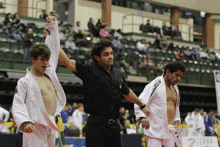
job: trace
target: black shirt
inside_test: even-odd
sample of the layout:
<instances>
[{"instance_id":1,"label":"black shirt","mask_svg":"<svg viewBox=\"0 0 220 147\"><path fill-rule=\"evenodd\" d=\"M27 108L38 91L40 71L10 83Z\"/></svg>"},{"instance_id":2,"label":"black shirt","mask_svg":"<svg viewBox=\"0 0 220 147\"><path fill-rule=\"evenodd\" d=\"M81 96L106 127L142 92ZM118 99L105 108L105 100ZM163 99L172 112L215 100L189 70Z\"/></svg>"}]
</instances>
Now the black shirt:
<instances>
[{"instance_id":1,"label":"black shirt","mask_svg":"<svg viewBox=\"0 0 220 147\"><path fill-rule=\"evenodd\" d=\"M119 70L112 68L110 73L109 73L99 65L97 64L87 65L83 65L77 62L76 63L76 70L75 74L81 79L82 79L85 90L84 99L84 104L85 112L90 114L91 115L95 115L103 117L110 119L118 119L119 117L119 113L120 103L122 98L122 94L127 95L129 94L129 87L128 87L122 74Z\"/></svg>"}]
</instances>

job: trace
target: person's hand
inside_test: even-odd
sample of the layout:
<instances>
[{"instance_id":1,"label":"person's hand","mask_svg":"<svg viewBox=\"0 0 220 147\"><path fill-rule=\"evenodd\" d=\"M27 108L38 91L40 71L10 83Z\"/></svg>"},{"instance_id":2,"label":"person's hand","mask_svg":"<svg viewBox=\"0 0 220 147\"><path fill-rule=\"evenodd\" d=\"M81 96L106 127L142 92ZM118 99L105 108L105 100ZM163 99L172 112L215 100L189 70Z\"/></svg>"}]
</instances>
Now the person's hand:
<instances>
[{"instance_id":1,"label":"person's hand","mask_svg":"<svg viewBox=\"0 0 220 147\"><path fill-rule=\"evenodd\" d=\"M145 107L141 110L145 113L146 117L148 117L150 113L149 109L145 106Z\"/></svg>"},{"instance_id":2,"label":"person's hand","mask_svg":"<svg viewBox=\"0 0 220 147\"><path fill-rule=\"evenodd\" d=\"M33 39L30 39L30 42L33 42Z\"/></svg>"},{"instance_id":3,"label":"person's hand","mask_svg":"<svg viewBox=\"0 0 220 147\"><path fill-rule=\"evenodd\" d=\"M0 123L5 123L5 121L4 120L0 120Z\"/></svg>"},{"instance_id":4,"label":"person's hand","mask_svg":"<svg viewBox=\"0 0 220 147\"><path fill-rule=\"evenodd\" d=\"M57 21L56 18L57 17L52 16L48 16L46 19L48 23L52 21Z\"/></svg>"},{"instance_id":5,"label":"person's hand","mask_svg":"<svg viewBox=\"0 0 220 147\"><path fill-rule=\"evenodd\" d=\"M28 133L32 133L35 129L35 127L33 123L29 122L25 122L24 125L24 132Z\"/></svg>"},{"instance_id":6,"label":"person's hand","mask_svg":"<svg viewBox=\"0 0 220 147\"><path fill-rule=\"evenodd\" d=\"M129 110L127 108L125 112L127 115L129 112Z\"/></svg>"},{"instance_id":7,"label":"person's hand","mask_svg":"<svg viewBox=\"0 0 220 147\"><path fill-rule=\"evenodd\" d=\"M179 133L178 132L178 127L174 127L175 129L175 134Z\"/></svg>"},{"instance_id":8,"label":"person's hand","mask_svg":"<svg viewBox=\"0 0 220 147\"><path fill-rule=\"evenodd\" d=\"M150 125L149 120L147 118L143 118L141 121L142 124L142 128L149 129Z\"/></svg>"}]
</instances>

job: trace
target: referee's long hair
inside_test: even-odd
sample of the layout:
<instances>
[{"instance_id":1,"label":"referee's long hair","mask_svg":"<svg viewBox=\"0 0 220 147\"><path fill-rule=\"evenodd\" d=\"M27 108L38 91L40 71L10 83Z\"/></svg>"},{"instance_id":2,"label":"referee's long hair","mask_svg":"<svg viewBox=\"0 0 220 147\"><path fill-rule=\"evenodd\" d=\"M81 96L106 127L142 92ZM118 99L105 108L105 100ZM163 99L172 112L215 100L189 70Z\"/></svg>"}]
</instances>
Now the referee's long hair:
<instances>
[{"instance_id":1,"label":"referee's long hair","mask_svg":"<svg viewBox=\"0 0 220 147\"><path fill-rule=\"evenodd\" d=\"M113 47L113 45L111 41L105 39L105 40L100 41L96 43L92 49L91 56L93 60L94 63L97 63L97 61L94 56L96 55L100 57L101 57L101 52L107 47Z\"/></svg>"}]
</instances>

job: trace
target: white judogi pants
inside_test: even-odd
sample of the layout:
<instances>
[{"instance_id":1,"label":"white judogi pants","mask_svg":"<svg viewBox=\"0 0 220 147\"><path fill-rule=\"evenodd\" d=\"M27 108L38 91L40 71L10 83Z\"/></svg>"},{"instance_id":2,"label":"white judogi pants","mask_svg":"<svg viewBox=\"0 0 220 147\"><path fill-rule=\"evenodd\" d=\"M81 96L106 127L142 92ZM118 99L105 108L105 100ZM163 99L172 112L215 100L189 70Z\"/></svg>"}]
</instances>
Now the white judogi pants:
<instances>
[{"instance_id":1,"label":"white judogi pants","mask_svg":"<svg viewBox=\"0 0 220 147\"><path fill-rule=\"evenodd\" d=\"M148 147L162 147L160 146L164 145L164 147L175 147L175 142L177 146L178 147L179 147L179 143L178 140L175 135L175 130L173 126L171 125L167 126L169 127L169 134L167 135L170 135L170 139L166 139L165 141L165 139L153 138L148 136L147 141L147 143Z\"/></svg>"},{"instance_id":2,"label":"white judogi pants","mask_svg":"<svg viewBox=\"0 0 220 147\"><path fill-rule=\"evenodd\" d=\"M52 129L50 129L41 125L39 125L35 124L35 131L31 133L25 133L24 131L23 136L23 147L55 147L55 135L56 131Z\"/></svg>"}]
</instances>

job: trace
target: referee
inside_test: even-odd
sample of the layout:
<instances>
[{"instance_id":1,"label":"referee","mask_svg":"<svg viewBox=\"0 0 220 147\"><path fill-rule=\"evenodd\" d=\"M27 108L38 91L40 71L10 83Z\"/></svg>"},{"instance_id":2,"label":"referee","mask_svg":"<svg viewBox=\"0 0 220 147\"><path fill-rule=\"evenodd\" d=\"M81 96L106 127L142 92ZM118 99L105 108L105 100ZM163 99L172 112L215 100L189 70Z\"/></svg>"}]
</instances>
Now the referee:
<instances>
[{"instance_id":1,"label":"referee","mask_svg":"<svg viewBox=\"0 0 220 147\"><path fill-rule=\"evenodd\" d=\"M121 72L113 67L114 53L113 55L112 43L108 41L103 41L96 43L92 49L91 55L95 64L89 65L83 65L78 62L74 60L70 60L66 55L62 49L61 49L59 57L60 61L68 68L77 76L82 80L85 89L84 102L85 112L91 115L88 118L85 132L86 134L86 147L121 147L120 127L118 123L120 103L123 95L128 101L138 104L147 117L150 112L146 106L139 100L135 94L127 85L123 76ZM149 123L147 120L146 122L141 123L149 127Z\"/></svg>"}]
</instances>

